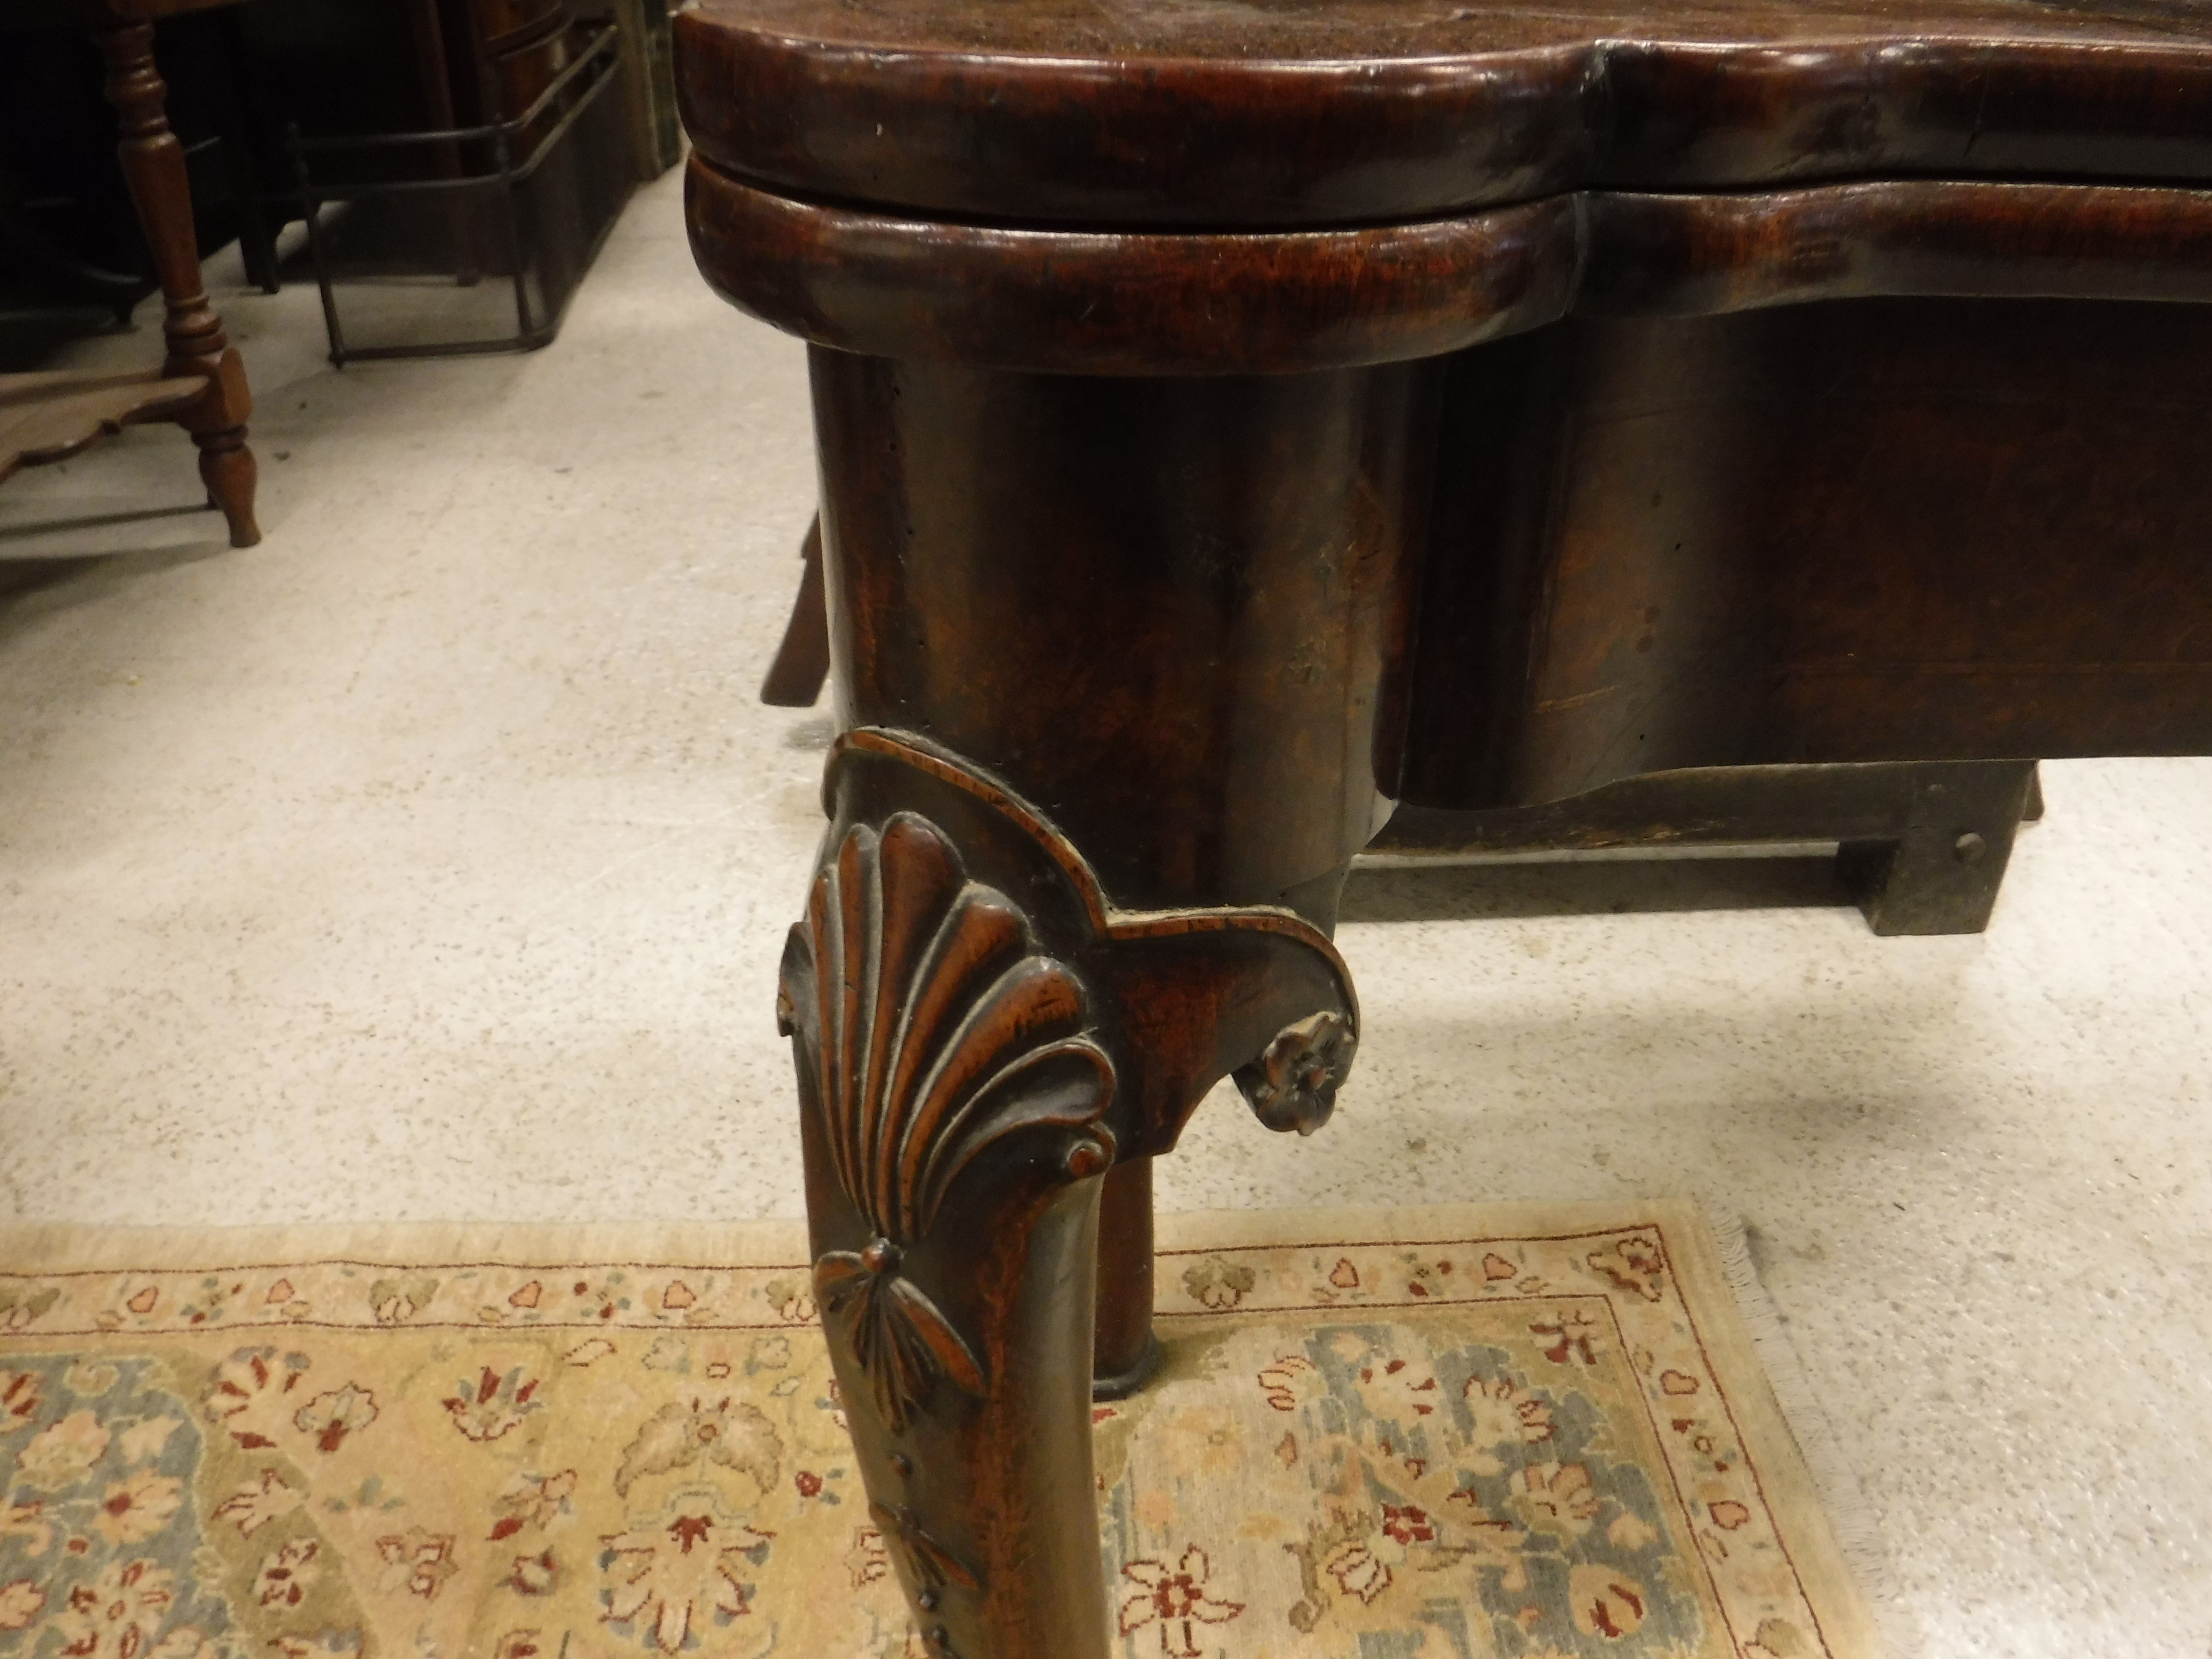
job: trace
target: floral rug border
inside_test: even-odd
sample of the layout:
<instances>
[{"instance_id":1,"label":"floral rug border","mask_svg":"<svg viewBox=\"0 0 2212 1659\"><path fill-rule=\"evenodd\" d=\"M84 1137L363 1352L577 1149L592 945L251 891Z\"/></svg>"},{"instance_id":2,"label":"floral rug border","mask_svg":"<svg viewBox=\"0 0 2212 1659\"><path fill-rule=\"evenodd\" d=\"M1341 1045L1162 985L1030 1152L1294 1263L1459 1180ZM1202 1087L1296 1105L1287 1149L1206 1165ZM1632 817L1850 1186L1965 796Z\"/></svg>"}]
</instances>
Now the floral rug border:
<instances>
[{"instance_id":1,"label":"floral rug border","mask_svg":"<svg viewBox=\"0 0 2212 1659\"><path fill-rule=\"evenodd\" d=\"M1798 1607L1826 1655L1855 1656L1880 1650L1863 1596L1848 1575L1726 1278L1708 1222L1693 1205L1664 1201L1616 1206L1507 1207L1327 1212L1339 1224L1311 1239L1252 1237L1249 1218L1189 1217L1172 1237L1164 1218L1155 1314L1167 1340L1182 1322L1225 1315L1403 1313L1477 1301L1530 1309L1530 1328L1558 1362L1593 1364L1608 1339L1627 1356L1642 1382L1651 1437L1674 1482L1674 1493L1739 1650L1764 1659L1765 1650L1732 1611L1752 1601L1773 1602L1772 1562L1785 1563ZM1291 1286L1226 1276L1219 1265L1237 1254L1313 1252L1309 1285L1324 1298L1298 1301ZM1530 1247L1552 1246L1566 1261L1530 1261ZM1510 1225L1519 1217L1583 1224Z\"/></svg>"},{"instance_id":2,"label":"floral rug border","mask_svg":"<svg viewBox=\"0 0 2212 1659\"><path fill-rule=\"evenodd\" d=\"M1632 1366L1674 1501L1738 1652L1762 1657L1756 1625L1735 1609L1788 1605L1833 1659L1869 1659L1878 1651L1870 1619L1835 1547L1700 1212L1686 1203L1476 1207L1163 1216L1156 1305L1164 1340L1216 1324L1280 1315L1398 1316L1476 1302L1521 1310L1546 1358L1565 1367L1596 1365L1608 1344ZM0 1228L0 1337L40 1340L300 1329L368 1332L385 1328L575 1334L564 1359L591 1365L620 1331L769 1332L814 1324L803 1228L792 1223L727 1227L120 1230ZM144 1265L162 1256L219 1264L164 1268Z\"/></svg>"}]
</instances>

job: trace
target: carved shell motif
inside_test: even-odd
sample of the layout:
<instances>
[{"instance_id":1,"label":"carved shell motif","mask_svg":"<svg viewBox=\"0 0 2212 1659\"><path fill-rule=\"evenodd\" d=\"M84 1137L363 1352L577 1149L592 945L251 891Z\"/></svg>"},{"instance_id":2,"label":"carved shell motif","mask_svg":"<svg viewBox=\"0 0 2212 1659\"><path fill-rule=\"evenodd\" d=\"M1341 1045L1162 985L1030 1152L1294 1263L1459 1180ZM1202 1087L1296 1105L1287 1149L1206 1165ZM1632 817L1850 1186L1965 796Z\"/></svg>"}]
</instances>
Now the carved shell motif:
<instances>
[{"instance_id":1,"label":"carved shell motif","mask_svg":"<svg viewBox=\"0 0 2212 1659\"><path fill-rule=\"evenodd\" d=\"M985 1378L972 1352L924 1292L899 1274L902 1251L929 1236L955 1179L992 1145L1022 1131L1064 1131L1060 1158L1071 1178L1099 1174L1113 1162L1115 1137L1100 1120L1113 1096L1114 1066L1087 1035L1085 991L1068 966L1034 951L1028 921L1002 892L968 879L952 846L927 819L902 811L877 833L855 825L814 884L807 924L817 1013L813 1072L825 1135L839 1183L876 1234L866 1251L827 1253L814 1268L817 1297L826 1310L849 1314L854 1356L870 1374L889 1425L899 1431L942 1376L980 1395Z\"/></svg>"}]
</instances>

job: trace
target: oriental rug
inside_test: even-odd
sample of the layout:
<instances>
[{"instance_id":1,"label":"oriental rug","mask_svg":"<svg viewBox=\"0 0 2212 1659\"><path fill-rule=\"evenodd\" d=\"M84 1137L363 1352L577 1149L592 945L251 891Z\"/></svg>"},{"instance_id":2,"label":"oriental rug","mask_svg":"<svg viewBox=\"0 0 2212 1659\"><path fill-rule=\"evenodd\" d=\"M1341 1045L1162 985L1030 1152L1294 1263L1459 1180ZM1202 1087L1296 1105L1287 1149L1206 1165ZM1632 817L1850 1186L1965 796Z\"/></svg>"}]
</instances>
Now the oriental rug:
<instances>
[{"instance_id":1,"label":"oriental rug","mask_svg":"<svg viewBox=\"0 0 2212 1659\"><path fill-rule=\"evenodd\" d=\"M376 1232L0 1232L0 1656L33 1659L903 1659L921 1653L850 1456L809 1289L803 1228L381 1230ZM1094 1412L1098 1500L1120 1650L1168 1659L1870 1659L1875 1640L1699 1217L1687 1206L1488 1208L1163 1218L1158 1301L1164 1367L1141 1397Z\"/></svg>"}]
</instances>

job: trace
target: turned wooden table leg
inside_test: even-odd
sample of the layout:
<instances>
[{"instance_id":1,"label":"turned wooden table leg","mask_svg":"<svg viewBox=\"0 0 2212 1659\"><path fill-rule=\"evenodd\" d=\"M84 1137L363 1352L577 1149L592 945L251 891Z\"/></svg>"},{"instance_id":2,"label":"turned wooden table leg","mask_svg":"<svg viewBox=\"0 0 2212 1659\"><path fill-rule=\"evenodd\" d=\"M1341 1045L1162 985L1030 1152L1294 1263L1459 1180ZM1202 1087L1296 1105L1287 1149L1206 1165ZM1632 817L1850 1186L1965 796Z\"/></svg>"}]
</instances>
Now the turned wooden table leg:
<instances>
[{"instance_id":1,"label":"turned wooden table leg","mask_svg":"<svg viewBox=\"0 0 2212 1659\"><path fill-rule=\"evenodd\" d=\"M152 24L118 19L95 32L106 68L106 93L121 125L118 153L131 193L155 264L165 301L166 373L208 375L211 382L206 393L177 417L199 447L201 476L211 503L222 510L234 547L253 546L261 538L253 512L258 468L246 440L252 401L242 362L207 297L198 254L188 179L182 148L169 127L164 107L166 89L154 63Z\"/></svg>"}]
</instances>

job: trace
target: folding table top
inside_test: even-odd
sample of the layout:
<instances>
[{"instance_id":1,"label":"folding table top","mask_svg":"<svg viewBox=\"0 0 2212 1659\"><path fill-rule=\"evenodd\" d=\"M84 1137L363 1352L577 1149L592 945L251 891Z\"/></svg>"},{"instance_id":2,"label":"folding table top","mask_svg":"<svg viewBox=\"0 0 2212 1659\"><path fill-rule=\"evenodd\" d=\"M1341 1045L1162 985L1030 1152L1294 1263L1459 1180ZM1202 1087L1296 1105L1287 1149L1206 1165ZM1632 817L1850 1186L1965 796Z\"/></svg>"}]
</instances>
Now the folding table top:
<instances>
[{"instance_id":1,"label":"folding table top","mask_svg":"<svg viewBox=\"0 0 2212 1659\"><path fill-rule=\"evenodd\" d=\"M708 0L678 20L683 110L699 152L723 171L795 195L1011 223L1280 228L1369 223L1439 216L1583 187L1723 191L1873 177L2212 183L2212 8L2188 0L1559 0L1536 7L1452 0Z\"/></svg>"}]
</instances>

